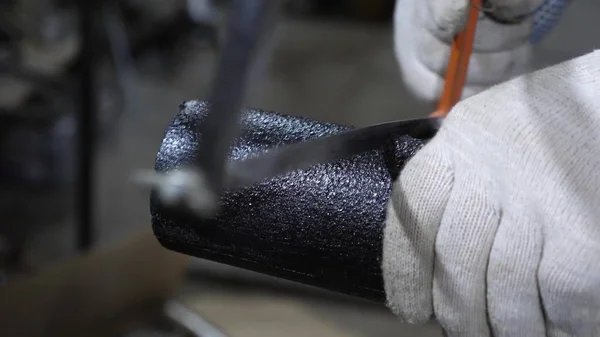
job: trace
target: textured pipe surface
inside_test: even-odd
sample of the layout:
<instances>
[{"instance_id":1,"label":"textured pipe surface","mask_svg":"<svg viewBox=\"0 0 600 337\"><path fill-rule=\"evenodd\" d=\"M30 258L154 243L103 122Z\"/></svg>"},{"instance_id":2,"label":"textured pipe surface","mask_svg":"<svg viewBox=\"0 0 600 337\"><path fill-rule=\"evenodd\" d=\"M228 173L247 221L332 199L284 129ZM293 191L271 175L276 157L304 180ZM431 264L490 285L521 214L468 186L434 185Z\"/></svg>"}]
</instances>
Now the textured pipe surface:
<instances>
[{"instance_id":1,"label":"textured pipe surface","mask_svg":"<svg viewBox=\"0 0 600 337\"><path fill-rule=\"evenodd\" d=\"M172 212L162 207L154 195L151 199L152 224L155 235L163 246L182 253L377 301L384 301L384 295L381 271L382 232L386 206L391 191L392 183L405 163L422 146L425 141L391 133L389 143L382 148L333 163L317 165L309 169L296 171L235 191L226 191L222 196L220 213L215 219L201 220ZM349 127L258 110L245 110L242 114L241 135L234 143L230 158L236 160L282 145L337 133ZM164 172L195 161L201 136L198 131L207 110L207 103L198 101L190 101L181 105L179 113L168 128L156 160L156 171Z\"/></svg>"}]
</instances>

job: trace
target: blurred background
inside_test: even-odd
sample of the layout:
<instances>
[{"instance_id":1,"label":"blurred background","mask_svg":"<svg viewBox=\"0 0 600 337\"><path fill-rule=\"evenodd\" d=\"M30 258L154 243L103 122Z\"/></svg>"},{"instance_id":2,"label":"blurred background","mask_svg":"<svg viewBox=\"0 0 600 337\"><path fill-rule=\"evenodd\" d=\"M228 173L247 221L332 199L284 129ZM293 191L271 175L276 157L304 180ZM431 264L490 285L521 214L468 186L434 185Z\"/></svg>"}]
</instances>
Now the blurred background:
<instances>
[{"instance_id":1,"label":"blurred background","mask_svg":"<svg viewBox=\"0 0 600 337\"><path fill-rule=\"evenodd\" d=\"M130 177L135 170L151 168L166 127L184 100L206 98L223 30L224 16L228 1L190 0L87 0L86 8L77 0L4 0L0 5L0 257L0 288L11 289L0 293L0 322L17 319L40 335L81 335L78 329L100 336L308 336L441 336L436 325L416 327L399 324L383 306L217 264L163 252L149 234L148 195L131 184ZM288 0L279 30L281 35L266 76L254 92L247 106L356 126L427 115L433 108L413 98L402 85L392 48L393 0ZM561 23L536 50L537 69L586 53L599 46L597 14L600 10L600 3L582 0L573 2ZM77 323L48 314L60 310L72 318L88 311L89 324L70 329L68 325ZM136 316L133 323L109 330L107 320ZM33 294L53 292L64 284L43 309ZM112 301L123 303L101 313L91 310ZM122 312L111 309L134 307L153 314L137 316L132 308ZM139 305L141 298L159 298L154 304ZM28 311L25 301L39 311ZM7 336L18 336L9 328ZM129 288L119 288L122 280Z\"/></svg>"}]
</instances>

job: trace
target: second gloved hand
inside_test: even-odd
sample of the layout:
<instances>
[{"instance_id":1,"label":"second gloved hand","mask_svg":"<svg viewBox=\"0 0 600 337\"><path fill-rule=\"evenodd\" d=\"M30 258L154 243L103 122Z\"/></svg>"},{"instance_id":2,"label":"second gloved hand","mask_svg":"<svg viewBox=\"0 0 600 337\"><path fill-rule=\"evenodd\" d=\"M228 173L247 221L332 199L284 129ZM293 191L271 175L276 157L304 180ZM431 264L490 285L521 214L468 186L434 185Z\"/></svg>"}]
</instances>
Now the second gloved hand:
<instances>
[{"instance_id":1,"label":"second gloved hand","mask_svg":"<svg viewBox=\"0 0 600 337\"><path fill-rule=\"evenodd\" d=\"M433 101L440 96L453 37L464 28L471 3L470 0L397 0L394 21L394 35L395 53L401 69L404 82L416 96L424 100ZM484 2L478 24L463 97L468 97L491 86L528 71L531 58L530 38L532 33L534 14L547 0L489 0ZM555 4L551 4L553 10L563 8ZM555 12L545 16L551 19ZM554 0L548 2L564 2ZM483 14L484 9L488 15Z\"/></svg>"},{"instance_id":2,"label":"second gloved hand","mask_svg":"<svg viewBox=\"0 0 600 337\"><path fill-rule=\"evenodd\" d=\"M404 321L418 323L435 317L449 336L600 336L600 50L571 61L506 82L461 102L450 112L438 134L409 161L395 184L388 210L384 237L383 272L389 307Z\"/></svg>"}]
</instances>

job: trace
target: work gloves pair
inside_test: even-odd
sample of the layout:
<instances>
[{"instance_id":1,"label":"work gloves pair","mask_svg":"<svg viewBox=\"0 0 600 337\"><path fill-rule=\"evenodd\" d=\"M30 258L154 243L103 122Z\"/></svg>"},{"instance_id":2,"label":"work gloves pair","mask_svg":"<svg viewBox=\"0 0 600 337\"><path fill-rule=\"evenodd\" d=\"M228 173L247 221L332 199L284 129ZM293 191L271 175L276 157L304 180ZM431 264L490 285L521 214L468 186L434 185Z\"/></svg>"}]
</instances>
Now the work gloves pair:
<instances>
[{"instance_id":1,"label":"work gloves pair","mask_svg":"<svg viewBox=\"0 0 600 337\"><path fill-rule=\"evenodd\" d=\"M408 162L396 182L389 202L384 236L383 269L388 305L404 322L421 323L435 319L449 336L600 336L600 50L555 66L514 78L528 69L534 16L528 14L545 5L543 0L504 0L483 4L494 7L493 19L484 13L478 25L464 98L450 113L438 134ZM421 98L433 100L440 94L452 36L458 32L465 22L469 2L465 0L398 0L395 18L396 52L405 82Z\"/></svg>"}]
</instances>

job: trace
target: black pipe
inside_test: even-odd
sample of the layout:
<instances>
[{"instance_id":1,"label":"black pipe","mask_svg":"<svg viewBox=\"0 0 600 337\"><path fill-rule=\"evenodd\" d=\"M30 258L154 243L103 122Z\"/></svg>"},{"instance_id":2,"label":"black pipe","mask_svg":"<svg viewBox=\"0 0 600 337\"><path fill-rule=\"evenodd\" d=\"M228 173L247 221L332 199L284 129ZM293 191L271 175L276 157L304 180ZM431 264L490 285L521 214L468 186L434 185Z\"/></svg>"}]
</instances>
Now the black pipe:
<instances>
[{"instance_id":1,"label":"black pipe","mask_svg":"<svg viewBox=\"0 0 600 337\"><path fill-rule=\"evenodd\" d=\"M374 150L331 163L318 165L271 178L238 190L225 190L221 196L219 213L213 218L201 219L165 207L154 192L151 201L152 227L157 238L164 247L189 255L235 266L278 277L380 302L385 300L381 267L382 240L386 208L393 182L404 165L427 140L387 131L388 141ZM241 114L240 133L229 152L229 160L238 160L252 156L269 149L340 133L350 127L258 110L244 110ZM155 169L159 172L166 172L196 162L203 128L210 106L205 102L191 101L183 104L180 112L169 126L157 156Z\"/></svg>"}]
</instances>

